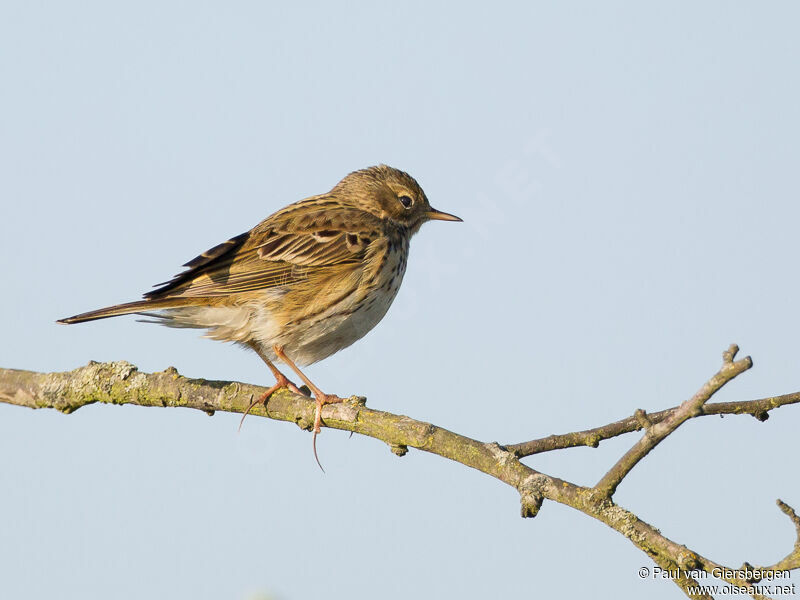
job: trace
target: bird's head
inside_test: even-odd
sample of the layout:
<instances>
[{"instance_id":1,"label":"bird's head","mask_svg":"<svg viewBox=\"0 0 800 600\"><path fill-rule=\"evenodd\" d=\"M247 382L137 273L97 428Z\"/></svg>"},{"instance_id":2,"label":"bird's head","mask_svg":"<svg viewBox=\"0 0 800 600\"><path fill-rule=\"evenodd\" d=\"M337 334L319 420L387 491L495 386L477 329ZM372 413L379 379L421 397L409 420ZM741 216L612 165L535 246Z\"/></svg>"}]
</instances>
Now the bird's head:
<instances>
[{"instance_id":1,"label":"bird's head","mask_svg":"<svg viewBox=\"0 0 800 600\"><path fill-rule=\"evenodd\" d=\"M345 197L363 210L408 229L413 235L422 224L430 220L463 221L459 217L432 208L424 192L415 179L403 171L384 165L380 165L349 173L331 192L340 197Z\"/></svg>"}]
</instances>

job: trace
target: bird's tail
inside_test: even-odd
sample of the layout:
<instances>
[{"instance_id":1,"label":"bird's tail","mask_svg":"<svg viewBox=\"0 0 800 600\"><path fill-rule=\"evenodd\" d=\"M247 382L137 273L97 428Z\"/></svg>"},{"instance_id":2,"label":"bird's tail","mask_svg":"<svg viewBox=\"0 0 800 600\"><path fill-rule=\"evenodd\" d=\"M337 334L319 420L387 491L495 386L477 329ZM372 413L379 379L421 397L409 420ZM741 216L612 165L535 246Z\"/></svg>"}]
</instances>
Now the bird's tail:
<instances>
[{"instance_id":1,"label":"bird's tail","mask_svg":"<svg viewBox=\"0 0 800 600\"><path fill-rule=\"evenodd\" d=\"M58 320L57 323L68 324L78 323L123 315L184 306L191 304L196 303L196 299L184 298L165 298L154 300L144 300L120 304L91 311Z\"/></svg>"}]
</instances>

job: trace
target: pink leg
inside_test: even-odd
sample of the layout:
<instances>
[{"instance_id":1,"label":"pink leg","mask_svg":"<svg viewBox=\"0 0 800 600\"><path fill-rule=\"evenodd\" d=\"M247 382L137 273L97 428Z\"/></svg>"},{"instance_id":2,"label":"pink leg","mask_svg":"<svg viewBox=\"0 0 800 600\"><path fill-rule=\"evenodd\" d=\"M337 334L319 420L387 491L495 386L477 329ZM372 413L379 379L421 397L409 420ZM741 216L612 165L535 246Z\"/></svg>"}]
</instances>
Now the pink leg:
<instances>
[{"instance_id":1,"label":"pink leg","mask_svg":"<svg viewBox=\"0 0 800 600\"><path fill-rule=\"evenodd\" d=\"M270 396L278 390L285 387L296 393L300 393L296 386L281 373L279 371L276 377L277 383L266 390L267 391L256 399L252 401L241 418L238 431L240 431L246 416L247 416L253 407L260 403L265 403Z\"/></svg>"},{"instance_id":2,"label":"pink leg","mask_svg":"<svg viewBox=\"0 0 800 600\"><path fill-rule=\"evenodd\" d=\"M273 350L277 357L291 368L313 393L316 403L314 426L312 438L312 446L315 458L320 468L324 471L318 457L316 449L316 436L320 433L322 421L321 416L321 409L326 404L341 403L344 399L332 394L325 394L316 386L308 378L294 363L284 352L282 347L274 345Z\"/></svg>"},{"instance_id":3,"label":"pink leg","mask_svg":"<svg viewBox=\"0 0 800 600\"><path fill-rule=\"evenodd\" d=\"M259 347L255 345L250 346L266 364L270 369L276 380L276 384L271 387L263 394L258 398L252 401L241 418L238 431L240 431L245 418L253 407L260 403L265 403L270 396L279 389L284 387L297 394L304 395L293 382L290 381L261 351Z\"/></svg>"}]
</instances>

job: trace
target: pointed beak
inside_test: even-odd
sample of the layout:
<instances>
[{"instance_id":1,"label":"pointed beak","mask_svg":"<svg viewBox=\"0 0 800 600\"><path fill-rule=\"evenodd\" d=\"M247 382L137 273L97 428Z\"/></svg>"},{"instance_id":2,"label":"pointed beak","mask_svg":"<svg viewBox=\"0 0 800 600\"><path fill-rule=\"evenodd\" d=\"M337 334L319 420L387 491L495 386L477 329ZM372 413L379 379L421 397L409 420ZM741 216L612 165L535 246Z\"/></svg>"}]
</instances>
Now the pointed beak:
<instances>
[{"instance_id":1,"label":"pointed beak","mask_svg":"<svg viewBox=\"0 0 800 600\"><path fill-rule=\"evenodd\" d=\"M430 220L438 220L447 221L462 222L462 219L455 215L433 209L432 208L429 212L425 213L427 218Z\"/></svg>"}]
</instances>

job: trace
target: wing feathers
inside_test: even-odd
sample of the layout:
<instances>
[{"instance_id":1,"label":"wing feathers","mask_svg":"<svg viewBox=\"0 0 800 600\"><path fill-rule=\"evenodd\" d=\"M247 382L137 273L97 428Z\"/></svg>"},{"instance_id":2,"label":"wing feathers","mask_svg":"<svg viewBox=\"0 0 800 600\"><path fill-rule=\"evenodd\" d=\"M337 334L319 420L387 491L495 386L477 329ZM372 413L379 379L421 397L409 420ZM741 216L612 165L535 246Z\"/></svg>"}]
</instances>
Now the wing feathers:
<instances>
[{"instance_id":1,"label":"wing feathers","mask_svg":"<svg viewBox=\"0 0 800 600\"><path fill-rule=\"evenodd\" d=\"M210 249L185 264L187 269L144 296L148 299L215 297L279 287L307 279L318 271L344 264L355 264L362 260L369 246L380 234L380 220L373 215L353 208L322 206L326 202L323 196L292 205L265 220L252 230L237 236Z\"/></svg>"}]
</instances>

